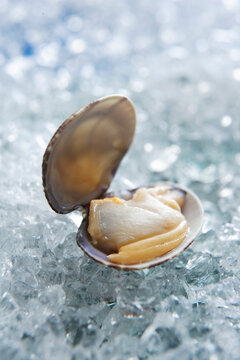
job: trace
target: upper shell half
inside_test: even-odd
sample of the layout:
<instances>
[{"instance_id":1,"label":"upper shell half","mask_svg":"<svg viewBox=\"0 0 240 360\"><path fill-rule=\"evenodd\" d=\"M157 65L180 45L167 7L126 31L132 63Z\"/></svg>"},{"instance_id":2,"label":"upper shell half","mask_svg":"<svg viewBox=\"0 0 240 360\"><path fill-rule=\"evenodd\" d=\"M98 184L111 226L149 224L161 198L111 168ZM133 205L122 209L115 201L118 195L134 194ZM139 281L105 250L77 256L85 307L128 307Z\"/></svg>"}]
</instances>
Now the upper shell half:
<instances>
[{"instance_id":1,"label":"upper shell half","mask_svg":"<svg viewBox=\"0 0 240 360\"><path fill-rule=\"evenodd\" d=\"M134 135L136 118L134 106L130 100L123 96L117 95L113 95L98 100L90 104L74 114L70 117L61 125L52 138L45 152L43 159L42 171L43 177L43 184L46 197L51 207L58 213L67 213L73 210L89 204L92 199L99 198L108 188L121 160L131 144Z\"/></svg>"}]
</instances>

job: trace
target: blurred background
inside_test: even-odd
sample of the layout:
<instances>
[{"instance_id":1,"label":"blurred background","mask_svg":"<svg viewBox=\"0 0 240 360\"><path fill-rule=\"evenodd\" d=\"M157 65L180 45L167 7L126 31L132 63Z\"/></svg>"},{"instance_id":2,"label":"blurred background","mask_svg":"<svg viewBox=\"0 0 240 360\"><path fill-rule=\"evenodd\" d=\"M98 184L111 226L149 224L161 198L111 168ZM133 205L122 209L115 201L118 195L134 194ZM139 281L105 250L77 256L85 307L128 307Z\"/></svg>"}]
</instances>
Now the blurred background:
<instances>
[{"instance_id":1,"label":"blurred background","mask_svg":"<svg viewBox=\"0 0 240 360\"><path fill-rule=\"evenodd\" d=\"M240 290L239 253L240 229L240 41L240 4L238 0L137 0L116 2L111 0L44 0L40 1L16 0L0 0L0 160L1 218L0 241L0 319L0 351L4 359L127 359L132 360L159 359L159 354L164 354L164 359L239 359ZM131 273L122 273L100 266L83 256L75 243L75 235L81 219L77 213L64 216L54 214L44 198L41 181L41 166L42 156L49 140L57 128L69 115L95 99L117 92L130 97L136 106L138 123L134 142L111 186L116 189L133 187L161 180L171 180L188 186L198 194L204 205L206 216L203 233L190 249L169 264L150 270Z\"/></svg>"}]
</instances>

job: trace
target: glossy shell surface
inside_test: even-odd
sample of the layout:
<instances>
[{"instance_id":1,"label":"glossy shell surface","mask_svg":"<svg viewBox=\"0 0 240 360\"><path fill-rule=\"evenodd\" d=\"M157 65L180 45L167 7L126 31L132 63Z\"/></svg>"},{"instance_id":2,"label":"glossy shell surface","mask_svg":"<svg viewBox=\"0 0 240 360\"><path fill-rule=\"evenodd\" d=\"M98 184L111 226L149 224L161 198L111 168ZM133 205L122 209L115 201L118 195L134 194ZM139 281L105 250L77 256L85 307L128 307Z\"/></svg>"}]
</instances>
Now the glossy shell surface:
<instances>
[{"instance_id":1,"label":"glossy shell surface","mask_svg":"<svg viewBox=\"0 0 240 360\"><path fill-rule=\"evenodd\" d=\"M92 245L90 236L87 230L88 226L88 216L84 219L78 231L77 236L77 243L82 250L90 257L94 260L102 264L119 269L128 271L133 270L140 270L145 268L149 268L154 266L162 264L172 259L184 251L187 247L191 245L198 235L200 234L203 222L203 217L204 215L202 206L200 201L196 195L190 190L185 188L178 185L172 184L186 192L186 196L182 211L188 223L189 229L188 235L182 243L174 249L160 257L159 257L147 262L131 265L121 265L113 263L109 261L106 254L97 249ZM127 200L131 198L135 190L127 190L124 192L120 193L112 193L106 196L113 196L115 195L123 199Z\"/></svg>"},{"instance_id":2,"label":"glossy shell surface","mask_svg":"<svg viewBox=\"0 0 240 360\"><path fill-rule=\"evenodd\" d=\"M118 95L113 95L98 100L85 107L81 110L75 113L62 124L51 139L43 157L42 171L43 177L43 184L46 197L51 207L58 213L67 213L82 206L87 205L93 199L99 198L108 188L117 169L121 160L131 144L134 135L135 127L135 110L133 105L130 100L125 97Z\"/></svg>"}]
</instances>

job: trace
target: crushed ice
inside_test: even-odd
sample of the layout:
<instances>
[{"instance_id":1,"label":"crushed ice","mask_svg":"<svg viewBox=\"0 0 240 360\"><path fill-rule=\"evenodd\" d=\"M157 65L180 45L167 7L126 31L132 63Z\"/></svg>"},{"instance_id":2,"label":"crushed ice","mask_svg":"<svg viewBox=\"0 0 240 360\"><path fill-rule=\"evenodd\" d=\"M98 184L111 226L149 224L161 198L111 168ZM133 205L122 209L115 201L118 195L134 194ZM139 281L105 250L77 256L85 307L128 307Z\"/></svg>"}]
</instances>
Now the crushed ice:
<instances>
[{"instance_id":1,"label":"crushed ice","mask_svg":"<svg viewBox=\"0 0 240 360\"><path fill-rule=\"evenodd\" d=\"M0 357L5 360L16 359L82 359L126 359L137 360L158 359L161 355L166 359L238 359L240 343L239 329L240 319L240 152L239 101L240 97L239 1L172 1L92 1L70 2L65 0L33 2L3 0L0 7L1 21L0 54L1 101L0 152L1 177L0 232ZM43 194L41 182L41 160L45 146L56 129L68 115L94 99L113 93L122 93L130 97L136 105L139 119L135 141L116 177L113 187L121 188L151 183L160 179L176 181L188 186L200 196L205 209L206 217L202 235L187 251L169 263L152 269L128 273L104 267L87 258L76 245L75 236L81 217L76 213L66 216L56 215L48 206Z\"/></svg>"}]
</instances>

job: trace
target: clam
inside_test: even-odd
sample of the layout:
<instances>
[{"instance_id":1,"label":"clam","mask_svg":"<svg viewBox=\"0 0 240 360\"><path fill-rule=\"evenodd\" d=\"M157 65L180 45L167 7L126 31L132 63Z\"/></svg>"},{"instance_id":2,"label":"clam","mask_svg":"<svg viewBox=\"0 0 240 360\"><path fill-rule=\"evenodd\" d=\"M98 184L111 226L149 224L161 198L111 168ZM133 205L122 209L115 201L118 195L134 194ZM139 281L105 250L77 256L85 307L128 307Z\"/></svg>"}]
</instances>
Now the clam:
<instances>
[{"instance_id":1,"label":"clam","mask_svg":"<svg viewBox=\"0 0 240 360\"><path fill-rule=\"evenodd\" d=\"M203 221L203 210L199 199L192 191L179 185L166 182L148 185L135 189L109 193L107 191L114 175L124 155L130 146L134 136L136 116L134 106L128 98L118 95L112 95L98 100L88 105L68 118L59 128L50 141L44 154L42 168L43 184L46 197L52 209L58 213L65 214L77 209L81 211L84 217L77 234L77 244L89 257L102 264L124 270L137 270L161 264L175 257L188 247L200 233Z\"/></svg>"}]
</instances>

